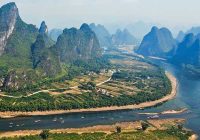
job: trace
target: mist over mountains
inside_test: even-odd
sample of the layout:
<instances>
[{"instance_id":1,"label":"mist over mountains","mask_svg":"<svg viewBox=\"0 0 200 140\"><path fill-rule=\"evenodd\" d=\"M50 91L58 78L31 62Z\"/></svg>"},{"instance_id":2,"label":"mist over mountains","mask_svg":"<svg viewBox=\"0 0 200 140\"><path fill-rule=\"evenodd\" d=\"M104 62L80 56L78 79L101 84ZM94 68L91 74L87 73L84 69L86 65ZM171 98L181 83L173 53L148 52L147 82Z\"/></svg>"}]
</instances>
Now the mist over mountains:
<instances>
[{"instance_id":1,"label":"mist over mountains","mask_svg":"<svg viewBox=\"0 0 200 140\"><path fill-rule=\"evenodd\" d=\"M192 65L198 67L200 66L200 35L195 35L192 33L190 33L186 35L181 43L179 43L177 48L176 53L173 57L173 63L183 65L189 65L187 64Z\"/></svg>"},{"instance_id":2,"label":"mist over mountains","mask_svg":"<svg viewBox=\"0 0 200 140\"><path fill-rule=\"evenodd\" d=\"M165 28L161 28L153 27L150 32L146 35L144 36L143 40L140 45L136 52L143 55L144 56L148 57L149 56L165 58L166 59L170 62L176 65L191 69L192 70L199 73L200 63L200 34L198 29L200 28L196 27L193 27L185 33L181 31L178 35L176 39L172 36L172 34L169 29Z\"/></svg>"}]
</instances>

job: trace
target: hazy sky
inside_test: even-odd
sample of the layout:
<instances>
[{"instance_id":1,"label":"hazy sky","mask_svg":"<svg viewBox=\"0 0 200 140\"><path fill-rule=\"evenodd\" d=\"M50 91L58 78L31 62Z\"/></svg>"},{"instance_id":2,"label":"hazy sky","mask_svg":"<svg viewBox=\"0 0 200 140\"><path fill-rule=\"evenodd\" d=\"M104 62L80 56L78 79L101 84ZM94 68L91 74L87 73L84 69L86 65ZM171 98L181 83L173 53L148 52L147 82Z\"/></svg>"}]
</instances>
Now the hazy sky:
<instances>
[{"instance_id":1,"label":"hazy sky","mask_svg":"<svg viewBox=\"0 0 200 140\"><path fill-rule=\"evenodd\" d=\"M114 25L120 25L125 26L126 24L133 23L140 20L147 22L155 23L159 23L165 26L172 27L179 26L177 27L196 25L200 24L200 0L13 0L17 5L19 9L22 19L28 23L32 23L38 26L42 20L45 20L49 28L61 28L74 26L79 27L81 23L85 22L88 23L94 22L104 24L108 26L113 24ZM1 6L11 1L12 0L0 0L0 4Z\"/></svg>"}]
</instances>

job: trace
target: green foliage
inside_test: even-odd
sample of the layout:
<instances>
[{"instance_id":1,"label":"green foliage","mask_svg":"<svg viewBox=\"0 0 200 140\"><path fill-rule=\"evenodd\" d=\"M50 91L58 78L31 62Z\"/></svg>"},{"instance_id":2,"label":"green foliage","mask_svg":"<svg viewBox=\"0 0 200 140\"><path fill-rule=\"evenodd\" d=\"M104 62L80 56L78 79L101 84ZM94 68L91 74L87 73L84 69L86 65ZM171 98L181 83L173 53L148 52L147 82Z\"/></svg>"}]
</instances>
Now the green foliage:
<instances>
[{"instance_id":1,"label":"green foliage","mask_svg":"<svg viewBox=\"0 0 200 140\"><path fill-rule=\"evenodd\" d=\"M142 130L145 131L149 126L150 125L146 122L141 122Z\"/></svg>"},{"instance_id":2,"label":"green foliage","mask_svg":"<svg viewBox=\"0 0 200 140\"><path fill-rule=\"evenodd\" d=\"M6 75L8 72L8 66L4 66L6 65L2 66L4 65L0 65L0 77L2 77L6 76Z\"/></svg>"},{"instance_id":3,"label":"green foliage","mask_svg":"<svg viewBox=\"0 0 200 140\"><path fill-rule=\"evenodd\" d=\"M23 68L31 67L30 54L30 47L35 40L38 33L37 28L34 27L36 26L26 24L20 19L18 19L13 33L9 39L7 44L6 47L6 53L4 53L4 55L0 57L0 64L3 64L10 68L20 68L25 67Z\"/></svg>"},{"instance_id":4,"label":"green foliage","mask_svg":"<svg viewBox=\"0 0 200 140\"><path fill-rule=\"evenodd\" d=\"M49 130L44 130L40 133L40 137L45 140L46 139L48 139L49 135Z\"/></svg>"},{"instance_id":5,"label":"green foliage","mask_svg":"<svg viewBox=\"0 0 200 140\"><path fill-rule=\"evenodd\" d=\"M117 133L121 133L121 127L117 126L116 129L116 131Z\"/></svg>"},{"instance_id":6,"label":"green foliage","mask_svg":"<svg viewBox=\"0 0 200 140\"><path fill-rule=\"evenodd\" d=\"M97 73L99 73L101 69L107 69L112 67L112 65L110 64L108 59L104 57L103 57L96 59L91 59L87 61L89 62L82 60L77 60L73 62L73 66L74 64L75 66L83 68L85 71L93 71Z\"/></svg>"},{"instance_id":7,"label":"green foliage","mask_svg":"<svg viewBox=\"0 0 200 140\"><path fill-rule=\"evenodd\" d=\"M177 128L180 130L184 129L183 128L183 124L181 123L177 125Z\"/></svg>"},{"instance_id":8,"label":"green foliage","mask_svg":"<svg viewBox=\"0 0 200 140\"><path fill-rule=\"evenodd\" d=\"M157 139L162 140L171 140L169 139L178 140L186 140L190 137L188 135L183 133L180 131L179 131L176 133L169 133L168 130L154 130L156 131L151 131L147 133L142 132L144 131L131 132L115 133L109 134L97 132L95 133L84 133L80 134L72 133L65 133L53 134L49 134L49 135L48 139L57 140L114 140L118 139L123 140L133 140L131 139L138 140L153 140ZM1 138L0 140L23 140L21 139L30 140L38 140L42 139L38 136L36 135L34 136L17 137L11 138Z\"/></svg>"},{"instance_id":9,"label":"green foliage","mask_svg":"<svg viewBox=\"0 0 200 140\"><path fill-rule=\"evenodd\" d=\"M46 34L39 34L37 37L36 41L31 47L32 60L33 64L33 69L41 70L41 75L45 75L49 77L54 77L60 73L61 71L61 65L59 61L59 58L54 46L50 47L49 46L50 39L49 38Z\"/></svg>"},{"instance_id":10,"label":"green foliage","mask_svg":"<svg viewBox=\"0 0 200 140\"><path fill-rule=\"evenodd\" d=\"M169 135L173 135L177 136L182 140L187 140L190 135L191 137L191 135L189 131L183 131L183 130L178 128L174 126L173 126L167 130L167 132Z\"/></svg>"},{"instance_id":11,"label":"green foliage","mask_svg":"<svg viewBox=\"0 0 200 140\"><path fill-rule=\"evenodd\" d=\"M88 108L102 107L109 106L120 106L134 104L138 104L143 102L152 101L159 99L171 92L171 86L170 82L162 70L158 69L155 71L149 71L141 72L137 73L129 72L125 75L123 74L126 72L122 71L117 73L117 77L114 73L113 79L117 80L121 79L122 80L134 82L137 81L139 85L135 84L139 89L143 90L134 95L120 94L122 95L112 97L112 96L97 93L95 90L95 84L90 82L84 84L79 87L86 90L90 90L90 92L79 94L65 94L57 96L52 96L47 93L40 93L30 97L26 97L19 99L15 99L3 97L0 97L2 99L0 102L0 111L37 111L54 110L58 110L62 109L67 110L73 109ZM70 79L77 75L82 74L80 73L85 71L79 67L70 65L68 68L68 74L59 78L55 79L45 79L41 81L36 85L29 88L30 91L38 88L43 85L51 85L51 83L56 81L58 82L62 82L66 79ZM140 78L143 79L147 78L147 74L151 76L151 79L149 79L150 87L148 91L144 91L139 81ZM14 101L15 103L14 107L13 105Z\"/></svg>"},{"instance_id":12,"label":"green foliage","mask_svg":"<svg viewBox=\"0 0 200 140\"><path fill-rule=\"evenodd\" d=\"M86 82L88 83L84 83L78 87L81 89L88 90L94 90L96 88L96 84L93 82Z\"/></svg>"}]
</instances>

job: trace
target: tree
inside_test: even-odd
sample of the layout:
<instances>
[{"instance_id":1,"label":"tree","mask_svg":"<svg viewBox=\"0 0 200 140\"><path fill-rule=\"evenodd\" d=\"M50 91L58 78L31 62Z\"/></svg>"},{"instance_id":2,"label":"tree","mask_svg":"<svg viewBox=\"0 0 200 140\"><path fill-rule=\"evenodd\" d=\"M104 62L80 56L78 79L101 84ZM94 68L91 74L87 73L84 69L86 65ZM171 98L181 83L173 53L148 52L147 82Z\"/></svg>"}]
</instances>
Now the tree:
<instances>
[{"instance_id":1,"label":"tree","mask_svg":"<svg viewBox=\"0 0 200 140\"><path fill-rule=\"evenodd\" d=\"M44 130L40 133L40 137L45 140L48 139L49 135L49 130Z\"/></svg>"},{"instance_id":2,"label":"tree","mask_svg":"<svg viewBox=\"0 0 200 140\"><path fill-rule=\"evenodd\" d=\"M121 133L121 127L117 126L116 129L116 131L117 133Z\"/></svg>"},{"instance_id":3,"label":"tree","mask_svg":"<svg viewBox=\"0 0 200 140\"><path fill-rule=\"evenodd\" d=\"M149 126L149 124L145 122L141 122L142 130L145 131Z\"/></svg>"},{"instance_id":4,"label":"tree","mask_svg":"<svg viewBox=\"0 0 200 140\"><path fill-rule=\"evenodd\" d=\"M177 125L178 129L181 130L183 129L183 124L181 123Z\"/></svg>"}]
</instances>

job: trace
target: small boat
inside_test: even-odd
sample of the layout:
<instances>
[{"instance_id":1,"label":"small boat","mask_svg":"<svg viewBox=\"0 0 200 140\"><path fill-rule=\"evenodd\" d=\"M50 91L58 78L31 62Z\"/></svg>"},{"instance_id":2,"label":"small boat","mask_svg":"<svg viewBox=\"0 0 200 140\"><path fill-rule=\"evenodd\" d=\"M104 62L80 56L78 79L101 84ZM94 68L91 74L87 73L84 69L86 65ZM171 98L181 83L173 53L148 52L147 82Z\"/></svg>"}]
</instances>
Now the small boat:
<instances>
[{"instance_id":1,"label":"small boat","mask_svg":"<svg viewBox=\"0 0 200 140\"><path fill-rule=\"evenodd\" d=\"M18 127L21 125L16 125Z\"/></svg>"},{"instance_id":2,"label":"small boat","mask_svg":"<svg viewBox=\"0 0 200 140\"><path fill-rule=\"evenodd\" d=\"M40 120L35 120L34 122L36 123L42 121Z\"/></svg>"},{"instance_id":3,"label":"small boat","mask_svg":"<svg viewBox=\"0 0 200 140\"><path fill-rule=\"evenodd\" d=\"M55 121L53 122L57 121L57 118L55 118L51 121Z\"/></svg>"},{"instance_id":4,"label":"small boat","mask_svg":"<svg viewBox=\"0 0 200 140\"><path fill-rule=\"evenodd\" d=\"M9 124L12 125L14 123L10 122Z\"/></svg>"},{"instance_id":5,"label":"small boat","mask_svg":"<svg viewBox=\"0 0 200 140\"><path fill-rule=\"evenodd\" d=\"M110 120L114 120L114 118L110 118Z\"/></svg>"},{"instance_id":6,"label":"small boat","mask_svg":"<svg viewBox=\"0 0 200 140\"><path fill-rule=\"evenodd\" d=\"M84 119L86 117L82 116L81 118Z\"/></svg>"},{"instance_id":7,"label":"small boat","mask_svg":"<svg viewBox=\"0 0 200 140\"><path fill-rule=\"evenodd\" d=\"M61 121L62 125L65 121L63 120Z\"/></svg>"},{"instance_id":8,"label":"small boat","mask_svg":"<svg viewBox=\"0 0 200 140\"><path fill-rule=\"evenodd\" d=\"M155 119L160 117L157 115L152 116L146 117L149 119Z\"/></svg>"},{"instance_id":9,"label":"small boat","mask_svg":"<svg viewBox=\"0 0 200 140\"><path fill-rule=\"evenodd\" d=\"M11 128L14 126L9 126Z\"/></svg>"}]
</instances>

